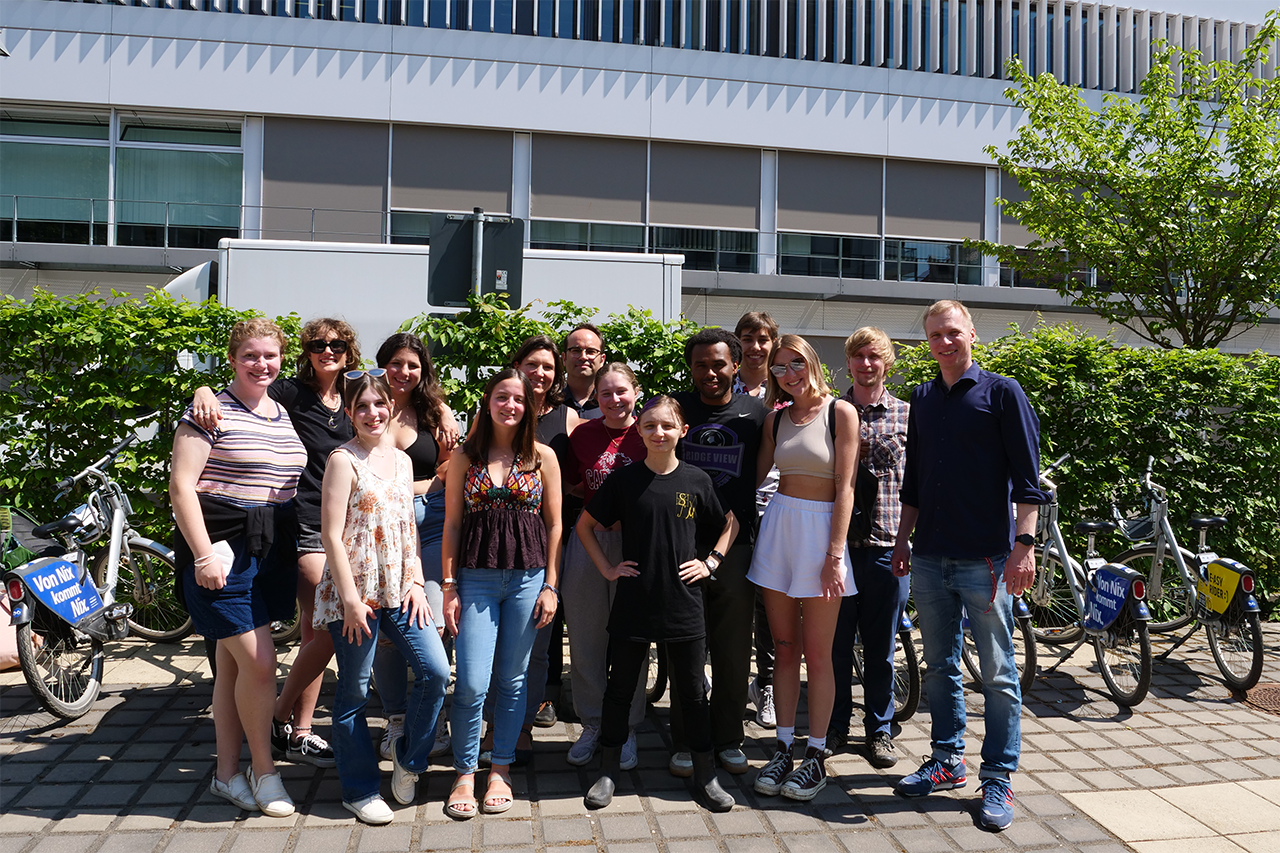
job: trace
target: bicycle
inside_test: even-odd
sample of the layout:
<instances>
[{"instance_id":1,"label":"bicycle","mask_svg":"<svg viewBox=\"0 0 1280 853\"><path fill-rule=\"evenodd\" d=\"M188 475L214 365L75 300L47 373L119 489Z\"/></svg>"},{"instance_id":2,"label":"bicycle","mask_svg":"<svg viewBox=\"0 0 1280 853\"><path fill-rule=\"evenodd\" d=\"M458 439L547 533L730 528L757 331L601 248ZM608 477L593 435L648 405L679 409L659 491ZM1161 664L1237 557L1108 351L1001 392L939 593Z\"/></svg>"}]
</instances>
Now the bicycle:
<instances>
[{"instance_id":1,"label":"bicycle","mask_svg":"<svg viewBox=\"0 0 1280 853\"><path fill-rule=\"evenodd\" d=\"M1123 519L1117 506L1112 509L1124 538L1145 543L1121 553L1114 562L1136 569L1146 577L1147 595L1153 615L1150 631L1160 633L1176 631L1194 621L1204 626L1213 657L1228 687L1242 691L1252 688L1259 681L1264 661L1259 607L1253 594L1256 586L1253 572L1240 562L1220 557L1206 546L1208 531L1226 525L1226 517L1191 515L1187 525L1200 536L1196 554L1180 545L1169 520L1167 489L1152 481L1153 456L1149 458L1142 484L1143 495L1149 507L1148 515ZM1171 555L1177 572L1174 587L1168 590L1163 586L1164 560ZM1195 627L1172 647L1176 648L1195 632Z\"/></svg>"},{"instance_id":2,"label":"bicycle","mask_svg":"<svg viewBox=\"0 0 1280 853\"><path fill-rule=\"evenodd\" d=\"M1015 661L1018 669L1020 688L1023 696L1032 690L1037 672L1038 654L1031 613L1022 597L1018 596L1013 600L1014 630L1012 634ZM981 690L984 684L980 669L978 651L972 638L967 612L962 612L962 635L961 658L977 689Z\"/></svg>"},{"instance_id":3,"label":"bicycle","mask_svg":"<svg viewBox=\"0 0 1280 853\"><path fill-rule=\"evenodd\" d=\"M1145 602L1146 578L1131 568L1107 563L1098 553L1095 546L1097 534L1115 531L1118 524L1104 520L1088 520L1077 523L1072 530L1087 537L1087 550L1083 565L1070 556L1059 522L1058 488L1048 477L1069 458L1068 453L1038 475L1051 499L1043 509L1038 538L1041 547L1040 568L1028 596L1036 640L1055 646L1074 644L1060 659L1067 660L1084 642L1092 642L1101 674L1110 694L1120 706L1129 707L1139 704L1148 693L1152 675L1152 659L1148 623L1151 614Z\"/></svg>"},{"instance_id":4,"label":"bicycle","mask_svg":"<svg viewBox=\"0 0 1280 853\"><path fill-rule=\"evenodd\" d=\"M101 689L104 642L122 639L133 630L151 640L174 640L191 632L190 618L170 596L174 567L172 553L165 546L137 535L127 523L133 508L120 486L103 470L135 439L132 435L81 472L57 484L61 500L77 482L87 479L95 484L86 501L59 520L30 529L32 539L60 539L63 546L45 546L39 556L5 572L6 589L12 602L19 656L25 678L39 701L51 714L75 720L89 709ZM107 547L90 562L85 548L107 536ZM128 579L122 576L123 566L128 568Z\"/></svg>"}]
</instances>

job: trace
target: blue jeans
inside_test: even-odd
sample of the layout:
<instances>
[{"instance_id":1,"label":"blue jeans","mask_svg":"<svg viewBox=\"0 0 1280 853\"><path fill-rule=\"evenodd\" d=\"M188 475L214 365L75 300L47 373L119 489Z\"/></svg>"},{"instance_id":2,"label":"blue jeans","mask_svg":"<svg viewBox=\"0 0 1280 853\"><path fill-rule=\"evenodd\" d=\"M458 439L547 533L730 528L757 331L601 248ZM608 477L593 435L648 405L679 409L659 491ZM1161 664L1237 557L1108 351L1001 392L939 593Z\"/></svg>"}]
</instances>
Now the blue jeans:
<instances>
[{"instance_id":1,"label":"blue jeans","mask_svg":"<svg viewBox=\"0 0 1280 853\"><path fill-rule=\"evenodd\" d=\"M833 646L832 659L836 685L836 696L829 728L847 734L852 715L853 647L856 638L861 637L863 660L864 731L868 738L879 732L889 733L894 714L893 688L895 644L902 611L906 604L910 587L908 578L899 578L892 575L891 560L892 549L888 547L871 546L849 550L857 594L842 599Z\"/></svg>"},{"instance_id":2,"label":"blue jeans","mask_svg":"<svg viewBox=\"0 0 1280 853\"><path fill-rule=\"evenodd\" d=\"M398 748L399 762L409 771L418 773L427 769L434 740L436 722L445 697L449 675L449 663L433 623L421 629L398 608L379 608L368 622L373 637L362 637L360 646L348 641L342 635L343 621L330 622L328 626L333 642L338 674L332 717L332 738L343 801L354 802L379 792L381 782L377 755L371 740L364 711L368 701L370 675L380 630L389 636L399 653L414 669L415 681L407 703L403 737Z\"/></svg>"},{"instance_id":3,"label":"blue jeans","mask_svg":"<svg viewBox=\"0 0 1280 853\"><path fill-rule=\"evenodd\" d=\"M912 586L923 642L923 656L928 668L923 682L931 716L931 743L933 757L947 764L963 758L966 711L960 667L962 606L967 614L980 665L983 681L985 733L979 779L1007 779L1017 769L1020 753L1021 696L1012 637L1014 625L1011 596L1006 591L1003 576L1006 554L974 561L916 554L912 556Z\"/></svg>"},{"instance_id":4,"label":"blue jeans","mask_svg":"<svg viewBox=\"0 0 1280 853\"><path fill-rule=\"evenodd\" d=\"M515 758L515 747L525 714L527 686L526 675L536 632L533 616L534 607L544 581L545 569L513 570L462 568L458 573L461 613L455 645L457 678L451 711L455 770L460 774L474 772L478 767L482 714L492 678L495 692L493 764L510 764Z\"/></svg>"}]
</instances>

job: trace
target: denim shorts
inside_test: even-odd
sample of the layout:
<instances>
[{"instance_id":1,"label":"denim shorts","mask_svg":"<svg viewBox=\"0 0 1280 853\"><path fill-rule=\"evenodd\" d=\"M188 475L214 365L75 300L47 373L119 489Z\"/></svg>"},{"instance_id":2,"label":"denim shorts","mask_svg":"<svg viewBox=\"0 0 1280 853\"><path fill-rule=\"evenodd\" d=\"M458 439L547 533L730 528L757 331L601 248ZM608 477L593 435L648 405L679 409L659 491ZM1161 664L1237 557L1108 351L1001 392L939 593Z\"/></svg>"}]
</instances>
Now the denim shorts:
<instances>
[{"instance_id":1,"label":"denim shorts","mask_svg":"<svg viewBox=\"0 0 1280 853\"><path fill-rule=\"evenodd\" d=\"M297 591L297 554L294 542L277 540L264 558L255 558L249 554L246 538L227 540L233 559L224 587L215 591L196 584L193 564L184 567L183 578L186 606L193 620L196 632L208 638L222 639L246 633L275 621L289 620L294 617Z\"/></svg>"}]
</instances>

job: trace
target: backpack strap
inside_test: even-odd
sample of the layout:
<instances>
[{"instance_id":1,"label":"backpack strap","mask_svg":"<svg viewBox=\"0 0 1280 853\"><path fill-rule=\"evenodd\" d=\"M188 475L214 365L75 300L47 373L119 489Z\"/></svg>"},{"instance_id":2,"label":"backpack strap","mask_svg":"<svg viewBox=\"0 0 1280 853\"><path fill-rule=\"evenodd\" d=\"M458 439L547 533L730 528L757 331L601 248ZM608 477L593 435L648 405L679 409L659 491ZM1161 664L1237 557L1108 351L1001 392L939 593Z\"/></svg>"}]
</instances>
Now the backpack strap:
<instances>
[{"instance_id":1,"label":"backpack strap","mask_svg":"<svg viewBox=\"0 0 1280 853\"><path fill-rule=\"evenodd\" d=\"M787 411L784 408L774 410L774 419L772 429L772 435L773 441L776 447L781 416Z\"/></svg>"},{"instance_id":2,"label":"backpack strap","mask_svg":"<svg viewBox=\"0 0 1280 853\"><path fill-rule=\"evenodd\" d=\"M837 400L833 398L829 405L829 431L833 441L836 436L836 408ZM787 410L787 408L779 409L774 412L775 417L772 429L772 435L775 447L777 443L777 438L781 417Z\"/></svg>"},{"instance_id":3,"label":"backpack strap","mask_svg":"<svg viewBox=\"0 0 1280 853\"><path fill-rule=\"evenodd\" d=\"M836 411L837 399L833 398L829 405L829 429L833 442L836 437Z\"/></svg>"}]
</instances>

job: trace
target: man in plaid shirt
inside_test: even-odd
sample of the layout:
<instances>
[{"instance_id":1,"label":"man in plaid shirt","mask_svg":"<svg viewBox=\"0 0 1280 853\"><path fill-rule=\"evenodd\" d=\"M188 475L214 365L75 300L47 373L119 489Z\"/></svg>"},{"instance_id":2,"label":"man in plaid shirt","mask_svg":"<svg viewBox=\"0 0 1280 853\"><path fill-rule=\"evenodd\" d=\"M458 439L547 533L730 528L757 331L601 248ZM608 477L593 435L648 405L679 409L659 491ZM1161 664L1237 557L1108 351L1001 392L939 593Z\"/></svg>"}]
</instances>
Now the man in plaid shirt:
<instances>
[{"instance_id":1,"label":"man in plaid shirt","mask_svg":"<svg viewBox=\"0 0 1280 853\"><path fill-rule=\"evenodd\" d=\"M853 384L844 398L857 408L861 429L860 464L865 464L880 479L870 539L849 545L857 594L842 600L832 652L837 692L826 743L835 751L846 745L852 713L853 648L856 635L861 635L864 663L864 720L866 755L873 767L885 768L895 765L897 757L890 731L894 713L893 688L893 661L898 623L909 593L909 579L892 574L891 557L901 515L899 493L904 467L909 405L886 391L884 382L895 361L893 345L886 333L875 327L861 327L845 341L846 362Z\"/></svg>"}]
</instances>

